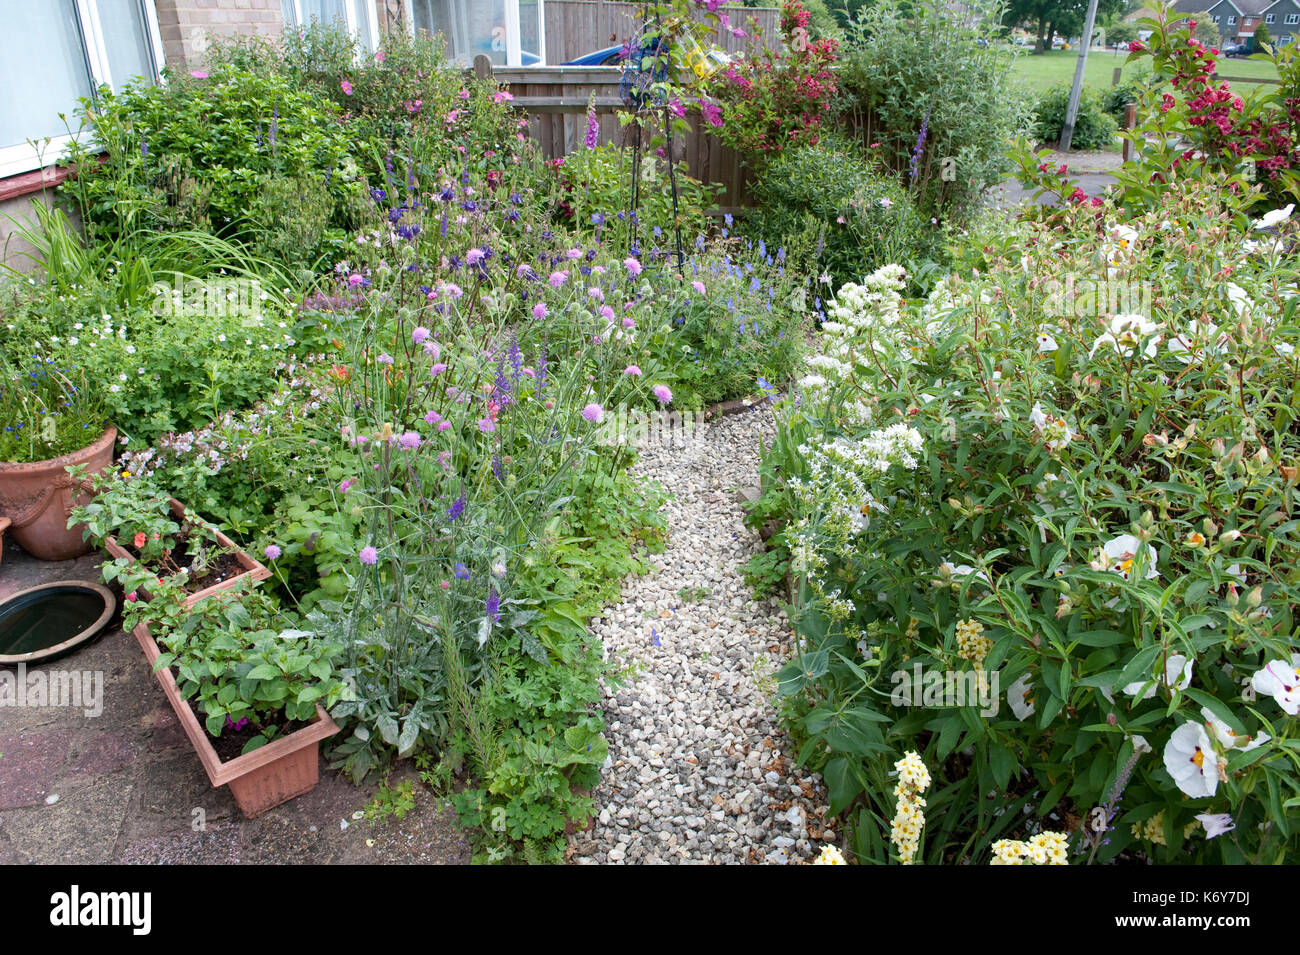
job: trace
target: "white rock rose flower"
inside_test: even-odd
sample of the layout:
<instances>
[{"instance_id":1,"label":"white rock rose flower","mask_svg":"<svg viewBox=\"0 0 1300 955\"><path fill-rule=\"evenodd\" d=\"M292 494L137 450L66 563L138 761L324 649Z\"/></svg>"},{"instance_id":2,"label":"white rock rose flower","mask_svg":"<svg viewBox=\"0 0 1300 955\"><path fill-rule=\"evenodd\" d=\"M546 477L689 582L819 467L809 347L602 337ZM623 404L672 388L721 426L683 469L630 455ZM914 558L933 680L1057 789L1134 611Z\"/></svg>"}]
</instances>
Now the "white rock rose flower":
<instances>
[{"instance_id":1,"label":"white rock rose flower","mask_svg":"<svg viewBox=\"0 0 1300 955\"><path fill-rule=\"evenodd\" d=\"M1192 798L1201 798L1215 795L1218 783L1218 761L1210 739L1202 725L1192 721L1188 721L1173 732L1163 754L1165 766L1182 793Z\"/></svg>"}]
</instances>

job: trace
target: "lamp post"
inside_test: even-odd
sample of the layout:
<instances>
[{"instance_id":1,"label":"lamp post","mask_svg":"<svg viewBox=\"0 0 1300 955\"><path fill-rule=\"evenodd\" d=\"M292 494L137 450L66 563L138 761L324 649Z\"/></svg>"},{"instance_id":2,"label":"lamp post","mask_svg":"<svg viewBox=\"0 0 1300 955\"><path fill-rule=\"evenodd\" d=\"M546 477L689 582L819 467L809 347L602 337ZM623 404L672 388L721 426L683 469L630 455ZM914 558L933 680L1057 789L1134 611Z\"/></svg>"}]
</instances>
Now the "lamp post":
<instances>
[{"instance_id":1,"label":"lamp post","mask_svg":"<svg viewBox=\"0 0 1300 955\"><path fill-rule=\"evenodd\" d=\"M1099 0L1090 0L1086 15L1081 47L1078 57L1064 123L1058 147L1060 152L1068 152L1071 144L1081 92L1087 57L1091 43L1093 29Z\"/></svg>"}]
</instances>

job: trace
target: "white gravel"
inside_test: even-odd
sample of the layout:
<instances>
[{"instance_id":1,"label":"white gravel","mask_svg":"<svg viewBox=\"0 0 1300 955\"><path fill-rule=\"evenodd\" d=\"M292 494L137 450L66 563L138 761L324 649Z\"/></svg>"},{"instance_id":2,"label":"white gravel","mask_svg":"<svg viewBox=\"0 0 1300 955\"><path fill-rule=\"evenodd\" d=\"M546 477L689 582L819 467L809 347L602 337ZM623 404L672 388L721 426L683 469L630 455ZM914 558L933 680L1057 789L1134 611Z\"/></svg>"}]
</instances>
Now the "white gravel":
<instances>
[{"instance_id":1,"label":"white gravel","mask_svg":"<svg viewBox=\"0 0 1300 955\"><path fill-rule=\"evenodd\" d=\"M826 799L820 777L795 768L793 745L778 727L774 675L792 648L794 636L779 600L756 601L741 577L740 566L763 547L757 534L745 527L736 491L758 485L758 443L770 441L775 427L767 405L702 426L691 439L644 449L635 470L662 483L675 497L664 506L671 538L665 552L653 558L660 571L624 581L621 602L593 621L593 629L616 664L632 668L621 689L607 691L605 706L611 755L595 795L599 815L593 831L571 837L569 858L576 863L779 863L808 861L838 835L824 825Z\"/></svg>"}]
</instances>

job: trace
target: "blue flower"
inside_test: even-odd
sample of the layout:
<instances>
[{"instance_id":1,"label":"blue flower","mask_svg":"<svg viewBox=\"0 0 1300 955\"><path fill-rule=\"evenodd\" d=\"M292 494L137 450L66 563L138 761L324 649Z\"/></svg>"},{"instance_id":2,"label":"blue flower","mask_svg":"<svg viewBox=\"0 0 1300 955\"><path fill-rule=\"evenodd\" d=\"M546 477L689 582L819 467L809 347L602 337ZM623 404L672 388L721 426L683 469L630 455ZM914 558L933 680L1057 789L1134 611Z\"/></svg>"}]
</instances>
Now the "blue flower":
<instances>
[{"instance_id":1,"label":"blue flower","mask_svg":"<svg viewBox=\"0 0 1300 955\"><path fill-rule=\"evenodd\" d=\"M470 576L470 572L464 563L458 563L455 564L454 571L454 576L458 579L468 580Z\"/></svg>"}]
</instances>

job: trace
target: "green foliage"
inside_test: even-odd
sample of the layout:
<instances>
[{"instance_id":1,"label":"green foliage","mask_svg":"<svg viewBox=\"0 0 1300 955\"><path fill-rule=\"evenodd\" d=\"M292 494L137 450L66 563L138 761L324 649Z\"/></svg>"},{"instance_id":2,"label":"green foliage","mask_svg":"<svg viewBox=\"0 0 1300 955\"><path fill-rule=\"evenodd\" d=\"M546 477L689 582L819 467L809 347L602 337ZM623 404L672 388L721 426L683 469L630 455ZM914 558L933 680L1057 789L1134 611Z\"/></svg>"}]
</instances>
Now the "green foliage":
<instances>
[{"instance_id":1,"label":"green foliage","mask_svg":"<svg viewBox=\"0 0 1300 955\"><path fill-rule=\"evenodd\" d=\"M404 779L395 787L391 787L386 779L373 799L364 809L365 817L371 825L386 824L391 817L401 821L415 805L414 783L409 779Z\"/></svg>"},{"instance_id":2,"label":"green foliage","mask_svg":"<svg viewBox=\"0 0 1300 955\"><path fill-rule=\"evenodd\" d=\"M1099 100L1102 110L1113 118L1118 125L1123 123L1125 108L1128 104L1139 102L1142 91L1150 83L1151 75L1149 70L1138 68L1124 82L1101 91Z\"/></svg>"},{"instance_id":3,"label":"green foliage","mask_svg":"<svg viewBox=\"0 0 1300 955\"><path fill-rule=\"evenodd\" d=\"M1115 118L1104 110L1103 101L1096 91L1085 89L1081 93L1071 144L1071 149L1084 150L1106 149L1114 143L1117 126ZM1056 86L1044 94L1035 105L1033 135L1038 142L1056 143L1060 138L1066 115L1070 93L1070 86Z\"/></svg>"},{"instance_id":4,"label":"green foliage","mask_svg":"<svg viewBox=\"0 0 1300 955\"><path fill-rule=\"evenodd\" d=\"M106 415L94 388L90 386L84 368L62 366L54 359L35 356L24 362L13 361L0 350L0 462L22 463L48 460L81 449L99 439L104 431Z\"/></svg>"},{"instance_id":5,"label":"green foliage","mask_svg":"<svg viewBox=\"0 0 1300 955\"><path fill-rule=\"evenodd\" d=\"M879 143L872 157L892 172L915 197L922 218L963 219L980 209L984 190L1000 181L1008 167L1003 153L1006 141L1026 124L1025 98L1013 86L1012 58L997 42L999 16L985 8L968 6L960 10L938 2L903 3L886 0L860 12L846 36L839 76L843 98L842 109L862 123L863 144ZM926 135L918 154L916 145L927 116Z\"/></svg>"},{"instance_id":6,"label":"green foliage","mask_svg":"<svg viewBox=\"0 0 1300 955\"><path fill-rule=\"evenodd\" d=\"M1112 207L1072 206L979 239L988 272L945 280L918 306L897 298L902 275L883 271L860 289L840 289L810 378L779 415L799 458L770 493L789 496L792 568L801 583L796 625L806 644L779 679L804 760L824 772L835 811L849 819L860 856L885 862L891 801L881 756L916 748L936 775L923 856L930 862L979 861L996 838L1016 837L1051 812L1070 819L1115 811L1107 844L1081 830L1075 844L1103 863L1127 850L1161 862L1275 862L1296 852L1294 722L1253 676L1267 665L1285 670L1297 659L1292 608L1300 592L1291 523L1298 465L1293 269L1284 260L1250 253L1248 202L1215 184L1180 179L1155 209L1122 219ZM899 698L899 683L915 668L999 679L992 704ZM1198 813L1230 813L1237 829L1214 839L1184 833ZM1183 774L1191 737L1202 748L1197 773Z\"/></svg>"},{"instance_id":7,"label":"green foliage","mask_svg":"<svg viewBox=\"0 0 1300 955\"><path fill-rule=\"evenodd\" d=\"M906 257L922 259L934 253L934 244L939 235L920 215L911 196L890 173L881 171L858 145L844 140L827 137L816 144L783 151L766 166L752 188L759 205L745 221L746 230L772 244L814 249L815 260L808 267L824 271L835 285L858 279L880 265Z\"/></svg>"}]
</instances>

